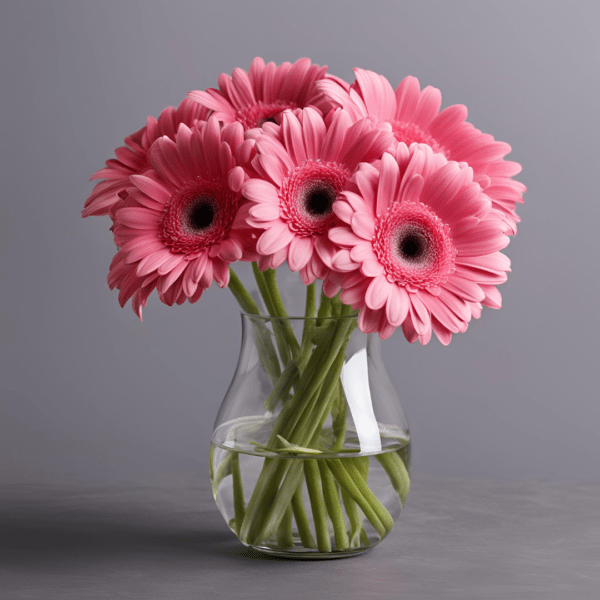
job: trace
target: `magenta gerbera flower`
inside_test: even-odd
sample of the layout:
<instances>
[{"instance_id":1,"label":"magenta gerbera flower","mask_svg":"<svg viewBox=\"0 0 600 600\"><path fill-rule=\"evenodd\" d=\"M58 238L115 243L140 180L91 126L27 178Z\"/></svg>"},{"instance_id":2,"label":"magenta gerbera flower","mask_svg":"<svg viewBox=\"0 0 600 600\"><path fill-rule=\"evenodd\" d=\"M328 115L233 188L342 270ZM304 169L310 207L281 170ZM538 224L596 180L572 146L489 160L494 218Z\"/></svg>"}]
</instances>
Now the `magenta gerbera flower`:
<instances>
[{"instance_id":1,"label":"magenta gerbera flower","mask_svg":"<svg viewBox=\"0 0 600 600\"><path fill-rule=\"evenodd\" d=\"M301 58L293 64L286 62L278 66L272 62L265 64L262 58L256 57L252 62L248 73L240 68L233 69L232 76L221 74L218 79L219 90L210 88L205 91L192 91L187 96L215 112L214 116L225 123L239 122L247 129L260 127L266 122L275 122L284 110L302 108L316 104L321 94L314 84L325 77L327 68L312 64L309 58Z\"/></svg>"},{"instance_id":2,"label":"magenta gerbera flower","mask_svg":"<svg viewBox=\"0 0 600 600\"><path fill-rule=\"evenodd\" d=\"M331 229L328 237L341 248L332 259L334 268L344 273L339 279L338 289L325 290L330 295L342 288L341 301L359 310L359 326L367 333L378 331L382 339L389 337L396 327L401 326L407 339L427 343L433 331L443 344L449 344L452 333L464 332L472 316L479 317L482 305L500 308L501 298L495 286L505 281L511 262L499 251L510 242L505 233L507 226L473 178L473 169L463 163L451 162L425 144L412 144L410 148L400 142L394 154L387 153L374 165L361 165L353 180L354 189L342 192L332 208L343 225Z\"/></svg>"},{"instance_id":3,"label":"magenta gerbera flower","mask_svg":"<svg viewBox=\"0 0 600 600\"><path fill-rule=\"evenodd\" d=\"M132 297L134 310L141 316L141 308L154 288L161 299L166 304L182 303L187 299L194 303L214 279L221 288L227 286L229 279L228 265L236 260L255 260L253 233L243 218L241 188L246 174L237 164L234 151L242 146L243 128L238 122L221 128L217 119L211 117L207 122L199 121L194 129L180 124L174 141L165 135L156 141L150 151L151 169L140 175L133 175L123 207L115 212L114 241L120 248L111 265L108 280L111 288L120 288L119 300L122 306Z\"/></svg>"},{"instance_id":4,"label":"magenta gerbera flower","mask_svg":"<svg viewBox=\"0 0 600 600\"><path fill-rule=\"evenodd\" d=\"M331 79L318 82L317 86L324 94L331 106L341 107L348 111L355 120L369 116L380 122L390 123L396 139L409 145L414 142L428 144L434 151L443 153L448 160L468 163L473 169L473 178L491 199L495 209L500 211L510 227L510 233L514 234L520 218L516 213L516 203L523 203L522 195L527 190L523 184L511 178L522 170L518 163L504 160L504 156L512 150L507 143L494 140L493 136L483 133L467 121L467 107L463 105L453 105L440 112L441 94L439 89L429 86L421 90L417 77L406 77L394 91L388 80L375 72L355 68L356 81L348 88Z\"/></svg>"},{"instance_id":5,"label":"magenta gerbera flower","mask_svg":"<svg viewBox=\"0 0 600 600\"><path fill-rule=\"evenodd\" d=\"M261 257L258 264L261 269L276 268L286 261L292 271L299 271L305 284L310 284L317 278L323 279L331 265L331 259L336 249L326 234L334 223L333 205L359 163L378 159L393 142L392 134L376 127L369 119L353 124L346 111L338 110L326 123L316 109L306 108L296 114L291 111L283 112L281 128L272 127L256 138L256 155L251 164L260 176L247 179L243 187L243 194L250 202L248 223L265 231L258 239L256 248Z\"/></svg>"},{"instance_id":6,"label":"magenta gerbera flower","mask_svg":"<svg viewBox=\"0 0 600 600\"><path fill-rule=\"evenodd\" d=\"M129 177L136 174L140 174L151 168L148 152L153 142L158 138L166 135L173 140L180 124L184 123L190 127L200 120L206 120L210 113L208 109L185 97L176 110L171 105L163 110L158 119L148 117L146 126L125 139L125 145L114 150L116 158L106 161L106 166L94 174L90 180L101 179L95 186L92 192L86 201L82 213L82 217L109 215L114 219L114 213L123 204L125 189L131 185Z\"/></svg>"}]
</instances>

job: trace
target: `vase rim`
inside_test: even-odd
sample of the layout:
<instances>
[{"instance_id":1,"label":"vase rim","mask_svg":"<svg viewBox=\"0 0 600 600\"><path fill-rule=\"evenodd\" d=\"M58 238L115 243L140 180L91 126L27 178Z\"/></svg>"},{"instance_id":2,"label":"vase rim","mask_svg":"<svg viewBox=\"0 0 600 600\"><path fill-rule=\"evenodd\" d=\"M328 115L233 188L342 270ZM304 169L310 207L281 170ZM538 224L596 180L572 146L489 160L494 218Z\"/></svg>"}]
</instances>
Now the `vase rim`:
<instances>
[{"instance_id":1,"label":"vase rim","mask_svg":"<svg viewBox=\"0 0 600 600\"><path fill-rule=\"evenodd\" d=\"M326 320L330 321L337 320L353 320L358 318L358 312L349 315L337 316L332 315L319 317L317 316L312 317L289 315L283 317L249 313L242 311L239 312L243 318L254 319L265 321L280 320L287 320L289 321L294 320L298 321L321 320Z\"/></svg>"}]
</instances>

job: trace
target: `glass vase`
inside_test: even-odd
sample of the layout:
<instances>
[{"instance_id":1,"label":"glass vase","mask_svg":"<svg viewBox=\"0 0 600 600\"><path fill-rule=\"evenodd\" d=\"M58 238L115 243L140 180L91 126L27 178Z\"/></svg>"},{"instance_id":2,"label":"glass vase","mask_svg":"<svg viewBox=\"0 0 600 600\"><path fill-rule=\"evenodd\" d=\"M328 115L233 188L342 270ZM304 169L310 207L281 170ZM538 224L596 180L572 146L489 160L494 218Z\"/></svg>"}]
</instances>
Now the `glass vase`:
<instances>
[{"instance_id":1,"label":"glass vase","mask_svg":"<svg viewBox=\"0 0 600 600\"><path fill-rule=\"evenodd\" d=\"M356 314L345 315L343 309L338 316L307 318L279 318L242 314L242 343L237 369L216 418L212 440L210 470L214 498L226 522L243 544L264 553L293 558L336 558L358 554L375 546L391 532L404 504L410 484L410 438L406 417L384 366L378 334L363 334L357 326Z\"/></svg>"}]
</instances>

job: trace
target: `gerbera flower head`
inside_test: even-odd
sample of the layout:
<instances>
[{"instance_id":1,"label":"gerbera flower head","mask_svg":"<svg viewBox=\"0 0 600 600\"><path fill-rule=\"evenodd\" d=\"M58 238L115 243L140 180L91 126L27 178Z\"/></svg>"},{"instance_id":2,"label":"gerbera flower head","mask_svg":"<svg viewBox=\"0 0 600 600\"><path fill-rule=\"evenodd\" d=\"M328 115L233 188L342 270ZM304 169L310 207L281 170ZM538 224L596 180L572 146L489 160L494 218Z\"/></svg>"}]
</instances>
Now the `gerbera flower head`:
<instances>
[{"instance_id":1,"label":"gerbera flower head","mask_svg":"<svg viewBox=\"0 0 600 600\"><path fill-rule=\"evenodd\" d=\"M126 188L130 186L129 176L143 173L150 168L149 150L155 140L163 136L167 136L174 141L179 124L183 123L190 127L198 121L207 119L210 113L209 109L203 107L186 97L176 109L171 106L164 109L157 120L149 115L145 127L124 139L125 146L120 147L115 150L116 158L107 160L105 167L94 174L90 180L101 179L95 186L92 192L86 201L82 213L82 217L109 215L114 220L115 211L123 205Z\"/></svg>"},{"instance_id":2,"label":"gerbera flower head","mask_svg":"<svg viewBox=\"0 0 600 600\"><path fill-rule=\"evenodd\" d=\"M332 260L333 267L342 273L323 289L330 297L341 289L341 301L359 311L359 326L366 333L378 331L382 339L388 338L399 325L411 343L418 339L424 344L428 342L433 331L443 344L449 344L452 334L465 331L472 316L479 317L482 305L499 308L502 300L495 286L505 281L511 263L499 251L510 242L505 233L507 226L479 185L473 181L473 169L464 163L449 161L440 153L434 153L429 145L399 143L393 154L386 152L378 163L361 165L352 180L353 188L342 192L332 208L342 224L329 230L329 237L339 248Z\"/></svg>"},{"instance_id":3,"label":"gerbera flower head","mask_svg":"<svg viewBox=\"0 0 600 600\"><path fill-rule=\"evenodd\" d=\"M281 127L270 128L256 138L256 156L251 163L258 177L250 176L243 185L243 194L250 202L248 224L265 231L259 237L256 248L261 257L258 264L261 269L276 268L286 261L292 271L299 271L305 284L310 284L317 278L324 278L330 265L335 248L326 234L334 224L333 206L359 163L377 160L394 141L391 133L378 128L368 119L353 123L346 111L339 110L326 122L318 111L309 107L295 113L289 110L283 113Z\"/></svg>"},{"instance_id":4,"label":"gerbera flower head","mask_svg":"<svg viewBox=\"0 0 600 600\"><path fill-rule=\"evenodd\" d=\"M278 66L271 62L266 65L262 58L256 57L252 62L248 73L240 68L234 69L232 75L221 74L218 79L219 90L210 88L205 91L192 91L187 96L213 111L215 116L224 123L240 122L246 130L260 127L266 122L276 122L284 110L302 108L316 104L321 94L315 86L316 82L326 77L327 66L321 67L311 63L309 58L302 58L293 63L285 62Z\"/></svg>"},{"instance_id":5,"label":"gerbera flower head","mask_svg":"<svg viewBox=\"0 0 600 600\"><path fill-rule=\"evenodd\" d=\"M211 117L206 121L198 122L193 130L181 123L174 140L166 135L155 141L150 151L151 168L142 174L133 175L123 207L115 212L114 241L120 248L111 264L108 280L110 287L120 289L119 300L122 306L132 297L135 311L139 314L152 290L156 288L160 299L167 304L195 302L214 279L220 287L228 286L229 264L238 260L255 260L255 236L243 217L241 187L246 176L236 161L234 152L243 143L243 128L238 122L222 128L217 119Z\"/></svg>"},{"instance_id":6,"label":"gerbera flower head","mask_svg":"<svg viewBox=\"0 0 600 600\"><path fill-rule=\"evenodd\" d=\"M436 152L441 152L449 160L468 163L473 169L473 178L482 188L510 227L509 233L515 234L520 217L516 213L516 203L523 202L522 195L527 190L523 184L511 178L522 170L518 163L504 160L504 156L512 150L508 144L495 140L491 135L483 133L467 121L467 107L462 105L453 105L440 112L441 94L439 89L429 86L421 90L417 77L405 77L394 91L387 78L371 71L355 68L356 80L349 88L331 79L319 81L316 86L324 93L324 106L345 108L354 119L369 117L391 124L396 139L409 145L414 142L427 144Z\"/></svg>"}]
</instances>

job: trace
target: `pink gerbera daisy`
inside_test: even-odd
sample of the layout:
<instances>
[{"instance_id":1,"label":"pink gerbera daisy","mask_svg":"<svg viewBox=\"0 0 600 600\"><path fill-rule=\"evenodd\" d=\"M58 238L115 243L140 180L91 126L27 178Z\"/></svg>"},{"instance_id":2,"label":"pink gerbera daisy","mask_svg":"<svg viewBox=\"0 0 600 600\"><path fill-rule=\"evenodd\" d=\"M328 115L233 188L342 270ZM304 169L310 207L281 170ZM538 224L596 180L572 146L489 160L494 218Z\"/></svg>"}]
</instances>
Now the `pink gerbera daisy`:
<instances>
[{"instance_id":1,"label":"pink gerbera daisy","mask_svg":"<svg viewBox=\"0 0 600 600\"><path fill-rule=\"evenodd\" d=\"M495 286L505 281L511 262L499 251L510 242L505 233L506 225L478 184L473 182L473 169L464 163L451 162L425 144L412 144L410 148L400 142L394 154L386 153L376 165L361 165L353 180L354 190L342 192L332 209L344 225L330 229L329 238L341 248L332 259L333 267L342 272L337 289L325 289L330 296L342 288L341 301L359 310L359 326L367 333L378 331L382 339L389 337L396 327L401 326L407 339L427 344L433 331L443 344L449 344L452 333L464 332L472 316L479 317L482 304L499 308L502 300Z\"/></svg>"},{"instance_id":2,"label":"pink gerbera daisy","mask_svg":"<svg viewBox=\"0 0 600 600\"><path fill-rule=\"evenodd\" d=\"M229 264L240 259L253 261L255 240L239 209L241 204L241 189L245 176L241 167L237 165L234 152L243 143L243 128L238 122L222 128L217 119L212 117L206 122L201 122L192 130L184 124L180 125L174 140L164 136L156 141L150 151L151 169L140 175L133 175L123 207L115 212L114 241L120 248L111 265L108 280L111 288L120 288L119 300L122 307L132 296L134 310L140 315L150 293L156 288L160 299L167 304L182 303L187 299L194 303L214 279L220 287L228 286Z\"/></svg>"},{"instance_id":3,"label":"pink gerbera daisy","mask_svg":"<svg viewBox=\"0 0 600 600\"><path fill-rule=\"evenodd\" d=\"M321 95L314 84L325 77L327 68L312 64L309 58L301 58L293 64L286 62L278 66L272 62L265 64L262 58L257 57L252 62L248 73L240 68L233 69L232 76L221 74L218 79L219 90L210 88L205 91L193 91L188 94L190 98L214 111L214 116L225 123L239 122L247 129L260 127L266 122L276 122L283 110L302 108L314 105Z\"/></svg>"},{"instance_id":4,"label":"pink gerbera daisy","mask_svg":"<svg viewBox=\"0 0 600 600\"><path fill-rule=\"evenodd\" d=\"M394 91L388 80L375 72L355 68L356 81L348 88L331 79L318 82L317 86L329 101L329 105L343 107L357 120L369 116L380 122L390 123L397 140L408 145L414 142L427 144L436 152L442 152L448 160L468 163L473 169L474 179L491 199L495 208L500 211L510 227L510 233L514 234L520 218L516 213L516 203L521 203L526 187L521 183L511 178L522 170L518 163L504 160L504 156L512 150L507 143L494 140L493 136L485 134L466 121L468 109L463 105L453 105L440 112L441 91L429 85L422 90L416 77L406 77Z\"/></svg>"},{"instance_id":5,"label":"pink gerbera daisy","mask_svg":"<svg viewBox=\"0 0 600 600\"><path fill-rule=\"evenodd\" d=\"M176 109L171 106L164 109L159 116L158 120L150 116L147 120L146 126L125 139L125 146L120 147L115 150L116 159L108 159L105 167L94 174L90 180L103 179L95 187L85 203L82 217L108 215L114 220L114 212L123 205L125 189L131 185L129 177L136 174L140 174L151 168L148 152L153 142L160 137L167 135L173 141L179 125L183 123L191 127L199 120L206 120L211 111L186 97Z\"/></svg>"},{"instance_id":6,"label":"pink gerbera daisy","mask_svg":"<svg viewBox=\"0 0 600 600\"><path fill-rule=\"evenodd\" d=\"M258 263L261 270L278 267L287 260L291 271L299 271L305 284L310 284L317 278L323 279L331 265L331 258L336 249L327 236L328 229L334 224L333 205L359 163L378 159L393 142L392 134L376 127L369 119L353 124L346 111L338 110L325 122L318 111L311 107L295 112L289 111L283 112L281 128L270 128L256 138L256 156L251 163L259 177L252 176L243 184L243 194L250 202L248 224L264 230L255 247L261 256Z\"/></svg>"}]
</instances>

